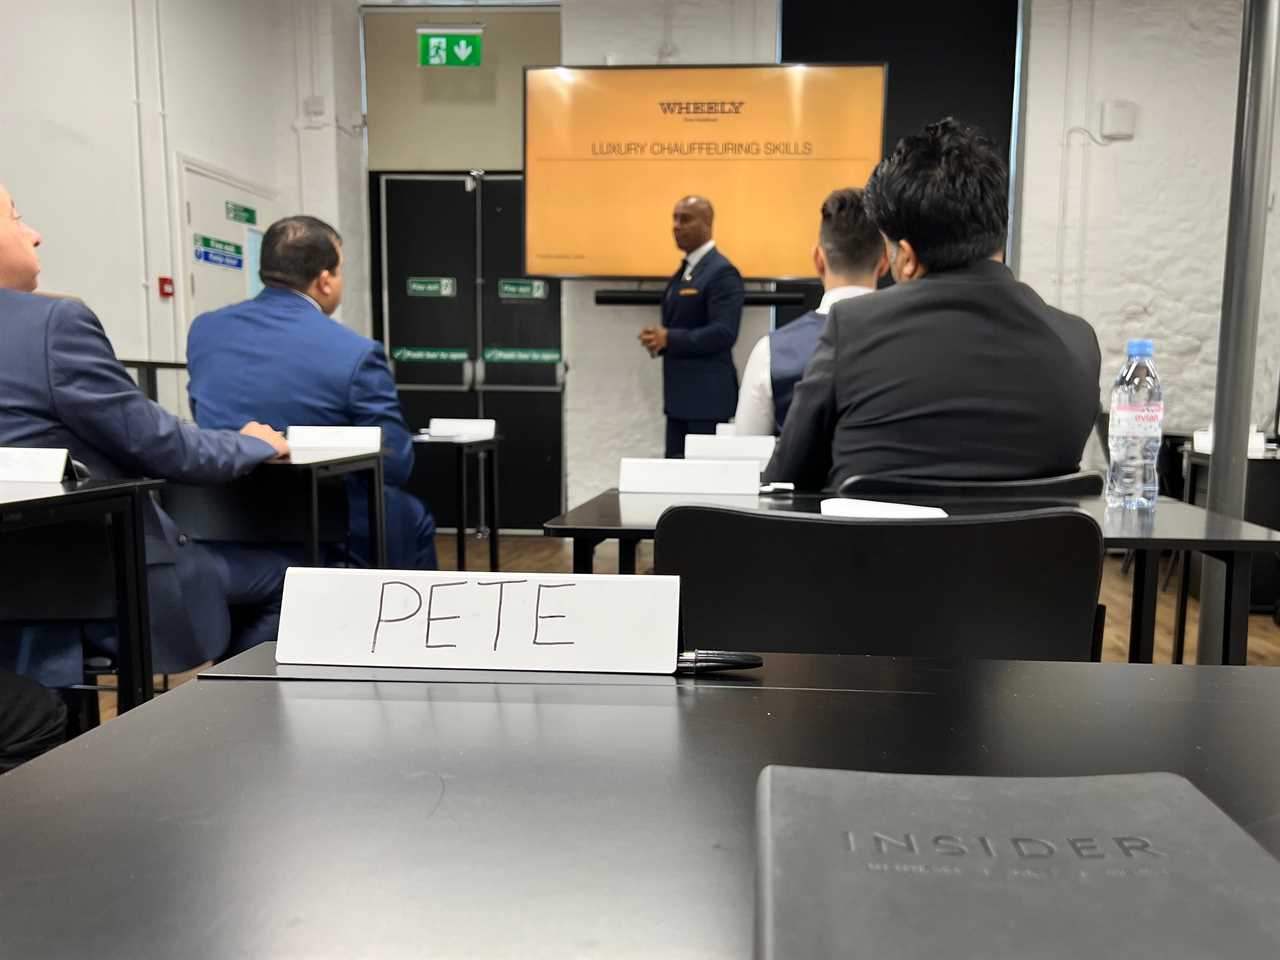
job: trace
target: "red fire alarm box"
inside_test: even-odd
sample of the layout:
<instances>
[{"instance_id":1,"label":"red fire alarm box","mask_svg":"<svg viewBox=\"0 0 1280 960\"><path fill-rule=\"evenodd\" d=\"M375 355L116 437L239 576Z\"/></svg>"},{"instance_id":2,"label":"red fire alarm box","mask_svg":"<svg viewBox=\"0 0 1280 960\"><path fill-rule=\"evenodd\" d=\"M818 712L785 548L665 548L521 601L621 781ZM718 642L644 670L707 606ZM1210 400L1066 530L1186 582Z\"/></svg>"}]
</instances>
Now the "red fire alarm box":
<instances>
[{"instance_id":1,"label":"red fire alarm box","mask_svg":"<svg viewBox=\"0 0 1280 960\"><path fill-rule=\"evenodd\" d=\"M162 276L158 278L158 289L160 297L166 299L174 297L174 280L170 277Z\"/></svg>"}]
</instances>

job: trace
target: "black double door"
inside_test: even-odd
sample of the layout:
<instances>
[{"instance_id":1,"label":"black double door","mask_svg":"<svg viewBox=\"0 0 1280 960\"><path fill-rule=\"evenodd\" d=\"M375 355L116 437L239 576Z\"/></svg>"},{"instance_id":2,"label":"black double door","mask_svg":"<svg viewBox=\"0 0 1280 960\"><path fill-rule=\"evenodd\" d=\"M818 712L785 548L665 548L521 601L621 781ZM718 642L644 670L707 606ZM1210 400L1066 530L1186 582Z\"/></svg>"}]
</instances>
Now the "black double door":
<instances>
[{"instance_id":1,"label":"black double door","mask_svg":"<svg viewBox=\"0 0 1280 960\"><path fill-rule=\"evenodd\" d=\"M493 418L501 435L498 484L501 528L540 530L543 521L563 511L563 365L561 351L559 281L523 276L523 178L518 174L427 174L381 173L372 175L372 219L381 241L377 258L382 272L381 332L394 372L402 409L411 429L423 428L432 417ZM451 447L419 445L411 489L429 502L441 527L456 527L456 474ZM481 504L481 470L469 469L468 504ZM466 525L479 526L482 518L473 506Z\"/></svg>"}]
</instances>

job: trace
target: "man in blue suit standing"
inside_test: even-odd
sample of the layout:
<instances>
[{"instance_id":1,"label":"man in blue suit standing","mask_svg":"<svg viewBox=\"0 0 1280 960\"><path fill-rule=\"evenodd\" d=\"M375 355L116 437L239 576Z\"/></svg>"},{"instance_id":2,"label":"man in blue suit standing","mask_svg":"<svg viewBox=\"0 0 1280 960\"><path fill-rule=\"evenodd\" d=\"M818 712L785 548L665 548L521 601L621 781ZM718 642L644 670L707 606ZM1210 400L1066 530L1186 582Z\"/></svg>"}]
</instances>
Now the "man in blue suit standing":
<instances>
[{"instance_id":1,"label":"man in blue suit standing","mask_svg":"<svg viewBox=\"0 0 1280 960\"><path fill-rule=\"evenodd\" d=\"M272 224L263 237L260 272L265 287L256 298L198 316L189 331L187 350L190 398L197 422L204 427L224 427L243 420L243 411L251 409L279 431L291 426L379 426L382 431L384 463L388 561L394 569L435 569L434 520L426 505L403 489L414 466L413 439L403 418L382 344L347 329L330 318L341 302L343 288L341 238L331 226L311 216L293 216ZM367 492L363 481L353 479L348 483L352 551L357 562L368 564Z\"/></svg>"},{"instance_id":2,"label":"man in blue suit standing","mask_svg":"<svg viewBox=\"0 0 1280 960\"><path fill-rule=\"evenodd\" d=\"M716 248L712 235L714 212L711 203L703 197L687 196L676 204L673 214L673 233L676 244L686 255L663 295L661 326L644 328L638 338L653 356L663 356L664 410L667 417L665 455L669 458L683 458L686 434L714 434L716 422L727 421L735 414L738 386L731 350L738 336L744 299L743 281L737 269Z\"/></svg>"},{"instance_id":3,"label":"man in blue suit standing","mask_svg":"<svg viewBox=\"0 0 1280 960\"><path fill-rule=\"evenodd\" d=\"M144 396L118 361L96 315L78 301L35 296L40 235L23 223L9 194L0 186L0 328L5 342L0 354L0 445L68 449L71 457L87 466L93 478L150 477L197 483L228 481L289 450L285 438L247 416L230 430L202 430L174 416ZM149 499L143 516L154 668L160 673L177 673L275 637L282 583L290 558L274 551L235 544L198 543L181 534L170 517ZM21 630L0 628L0 666L29 676L48 686L67 686L84 680L80 629L52 625ZM114 637L103 636L102 647L113 653Z\"/></svg>"}]
</instances>

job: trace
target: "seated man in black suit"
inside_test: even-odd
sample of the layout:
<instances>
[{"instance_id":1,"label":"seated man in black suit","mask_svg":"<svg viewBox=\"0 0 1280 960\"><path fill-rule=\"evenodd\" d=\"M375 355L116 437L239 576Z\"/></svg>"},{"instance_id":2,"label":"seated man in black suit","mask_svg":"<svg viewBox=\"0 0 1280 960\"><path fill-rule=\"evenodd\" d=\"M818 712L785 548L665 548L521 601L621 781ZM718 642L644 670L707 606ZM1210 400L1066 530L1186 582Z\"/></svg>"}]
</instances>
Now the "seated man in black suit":
<instances>
[{"instance_id":1,"label":"seated man in black suit","mask_svg":"<svg viewBox=\"0 0 1280 960\"><path fill-rule=\"evenodd\" d=\"M850 476L888 474L924 478L1003 480L1053 476L1076 471L1098 409L1100 353L1095 333L1084 320L1049 306L1002 263L1007 221L1008 171L990 140L948 118L900 141L892 155L879 163L864 191L865 208L883 235L895 288L836 304L803 379L799 384L765 480L794 482L799 490L835 489Z\"/></svg>"}]
</instances>

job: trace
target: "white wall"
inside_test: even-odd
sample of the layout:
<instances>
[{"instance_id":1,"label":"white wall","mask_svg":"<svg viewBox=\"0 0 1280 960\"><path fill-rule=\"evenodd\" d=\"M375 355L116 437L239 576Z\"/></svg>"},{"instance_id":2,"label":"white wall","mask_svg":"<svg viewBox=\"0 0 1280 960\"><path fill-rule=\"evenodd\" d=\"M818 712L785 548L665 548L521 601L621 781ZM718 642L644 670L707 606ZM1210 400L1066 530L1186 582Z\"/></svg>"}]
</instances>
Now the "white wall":
<instances>
[{"instance_id":1,"label":"white wall","mask_svg":"<svg viewBox=\"0 0 1280 960\"><path fill-rule=\"evenodd\" d=\"M1127 337L1153 336L1165 389L1166 428L1184 431L1207 425L1212 416L1234 128L1241 21L1241 0L1033 0L1031 20L1021 276L1051 302L1085 317L1096 327L1103 352L1102 383L1107 390L1121 363ZM1280 236L1271 211L1253 409L1258 424L1269 421L1274 404L1280 345ZM1136 139L1099 147L1069 128L1078 125L1097 131L1099 105L1105 99L1128 99L1139 105Z\"/></svg>"},{"instance_id":2,"label":"white wall","mask_svg":"<svg viewBox=\"0 0 1280 960\"><path fill-rule=\"evenodd\" d=\"M593 304L594 290L610 285L589 280L563 283L564 357L569 366L566 387L566 445L568 500L572 506L617 482L618 461L623 456L662 456L665 421L662 412L661 361L650 359L635 338L641 328L659 321L657 307L598 307ZM775 62L777 43L777 6L774 0L702 0L698 3L669 0L564 0L561 10L563 63L577 65L621 64ZM764 307L745 310L735 356L739 372L756 340L768 330L772 312ZM672 246L672 272L679 265L680 253ZM655 220L665 221L670 211L654 210Z\"/></svg>"},{"instance_id":3,"label":"white wall","mask_svg":"<svg viewBox=\"0 0 1280 960\"><path fill-rule=\"evenodd\" d=\"M143 240L137 136L134 105L133 34L129 0L63 0L6 11L0 37L0 181L7 184L26 220L44 234L42 288L80 295L97 309L121 352L137 355L147 347L145 280L140 255Z\"/></svg>"},{"instance_id":4,"label":"white wall","mask_svg":"<svg viewBox=\"0 0 1280 960\"><path fill-rule=\"evenodd\" d=\"M188 255L177 228L177 155L182 154L279 191L283 207L326 217L356 243L346 251L355 268L347 277L347 322L368 331L368 291L364 219L363 186L360 131L337 135L331 106L316 128L327 126L327 138L306 142L312 131L295 135L294 122L301 115L299 70L310 76L313 49L318 82L349 111L348 125L358 123L358 53L355 6L343 0L45 0L6 14L0 42L0 177L18 198L25 217L44 233L42 288L80 295L98 312L119 355L167 360L180 355L185 333L176 302L160 300L155 288L158 275L177 276L177 257Z\"/></svg>"}]
</instances>

